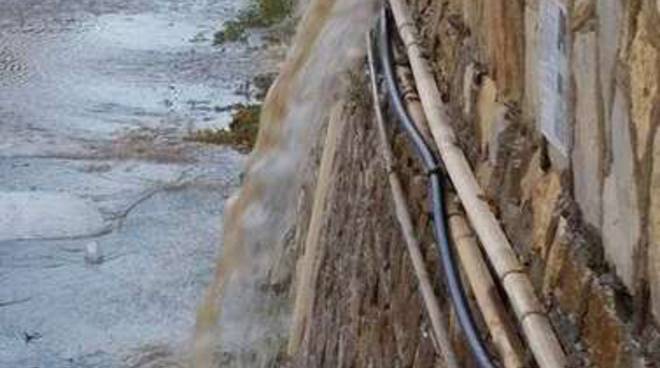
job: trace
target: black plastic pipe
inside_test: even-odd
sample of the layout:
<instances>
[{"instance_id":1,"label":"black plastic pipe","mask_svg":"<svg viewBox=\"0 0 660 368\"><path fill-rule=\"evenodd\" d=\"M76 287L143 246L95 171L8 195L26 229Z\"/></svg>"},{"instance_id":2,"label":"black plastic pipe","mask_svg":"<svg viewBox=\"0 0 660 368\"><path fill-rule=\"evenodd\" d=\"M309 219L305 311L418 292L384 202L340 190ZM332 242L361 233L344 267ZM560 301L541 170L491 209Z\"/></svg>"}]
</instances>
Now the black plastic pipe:
<instances>
[{"instance_id":1,"label":"black plastic pipe","mask_svg":"<svg viewBox=\"0 0 660 368\"><path fill-rule=\"evenodd\" d=\"M379 22L378 43L378 53L386 87L393 110L404 129L410 138L429 176L429 195L431 200L434 230L441 263L444 271L449 295L452 301L459 322L476 363L482 368L494 368L495 366L491 360L481 336L477 328L468 303L464 287L461 281L453 250L449 243L443 197L443 179L441 175L439 161L422 136L405 108L401 98L398 84L394 72L391 41L391 32L389 24L389 12L384 8Z\"/></svg>"}]
</instances>

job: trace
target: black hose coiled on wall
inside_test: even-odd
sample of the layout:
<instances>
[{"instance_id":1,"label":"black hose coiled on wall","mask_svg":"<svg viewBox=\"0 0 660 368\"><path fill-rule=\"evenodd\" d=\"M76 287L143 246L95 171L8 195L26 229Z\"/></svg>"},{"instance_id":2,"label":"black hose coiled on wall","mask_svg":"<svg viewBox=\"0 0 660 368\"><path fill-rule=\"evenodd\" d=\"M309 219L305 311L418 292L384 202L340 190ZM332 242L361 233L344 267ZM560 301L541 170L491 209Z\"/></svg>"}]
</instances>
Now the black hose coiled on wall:
<instances>
[{"instance_id":1,"label":"black hose coiled on wall","mask_svg":"<svg viewBox=\"0 0 660 368\"><path fill-rule=\"evenodd\" d=\"M449 295L452 301L458 320L474 358L480 368L494 368L493 364L477 328L468 303L464 287L461 281L454 254L448 238L444 203L443 198L443 180L441 176L439 160L429 147L412 120L405 108L401 99L398 84L394 74L389 16L388 10L384 7L379 23L377 44L381 67L386 87L394 113L409 136L422 162L429 177L429 192L432 208L434 232L442 266L444 271Z\"/></svg>"}]
</instances>

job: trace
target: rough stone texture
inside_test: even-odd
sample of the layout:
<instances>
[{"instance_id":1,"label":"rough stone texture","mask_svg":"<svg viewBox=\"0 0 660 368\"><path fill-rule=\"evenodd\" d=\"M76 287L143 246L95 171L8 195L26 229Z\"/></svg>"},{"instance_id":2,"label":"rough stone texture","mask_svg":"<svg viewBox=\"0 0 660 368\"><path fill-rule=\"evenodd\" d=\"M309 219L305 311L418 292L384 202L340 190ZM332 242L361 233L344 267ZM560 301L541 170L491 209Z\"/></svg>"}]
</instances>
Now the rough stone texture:
<instances>
[{"instance_id":1,"label":"rough stone texture","mask_svg":"<svg viewBox=\"0 0 660 368\"><path fill-rule=\"evenodd\" d=\"M658 130L655 135L653 155L653 165L651 183L650 223L650 227L649 262L648 266L649 270L649 280L660 280L660 130ZM660 282L650 282L652 305L652 311L656 319L660 321Z\"/></svg>"},{"instance_id":2,"label":"rough stone texture","mask_svg":"<svg viewBox=\"0 0 660 368\"><path fill-rule=\"evenodd\" d=\"M619 38L623 11L623 7L620 0L611 0L609 1L596 1L596 8L598 23L598 48L600 83L600 87L604 104L605 120L609 117L612 95L616 57L618 53Z\"/></svg>"},{"instance_id":3,"label":"rough stone texture","mask_svg":"<svg viewBox=\"0 0 660 368\"><path fill-rule=\"evenodd\" d=\"M517 100L521 97L523 76L519 71L523 68L522 52L523 39L520 30L523 25L523 10L519 1L499 0L482 1L484 21L483 29L486 38L488 56L492 63L492 74L497 84L500 93L504 101Z\"/></svg>"},{"instance_id":4,"label":"rough stone texture","mask_svg":"<svg viewBox=\"0 0 660 368\"><path fill-rule=\"evenodd\" d=\"M610 174L605 180L603 195L604 210L603 227L603 240L606 256L614 265L618 274L626 285L632 290L634 282L634 257L640 235L640 213L635 180L634 155L630 124L627 112L628 106L620 89L616 91L612 119L612 127L611 146L614 153Z\"/></svg>"},{"instance_id":5,"label":"rough stone texture","mask_svg":"<svg viewBox=\"0 0 660 368\"><path fill-rule=\"evenodd\" d=\"M553 325L574 367L631 367L658 360L657 328L660 323L660 116L659 87L660 14L654 0L525 0L518 1L460 0L409 0L426 51L461 145L486 192L488 200L531 277L534 286L549 309ZM376 136L369 124L368 113L357 107L344 130L321 239L325 252L316 288L312 324L308 327L301 354L293 357L291 365L300 367L333 366L378 367L384 366L429 367L437 363L432 343L428 338L424 314L392 211L383 168L377 158ZM567 160L550 147L537 128L539 61L539 12L543 1L560 1L569 12L570 79L567 123L574 140ZM401 135L393 137L398 163L421 237L430 243L424 179L415 168L410 148ZM467 350L454 330L456 349L469 367ZM433 249L425 249L430 269L437 271ZM439 294L443 292L440 276L435 274Z\"/></svg>"},{"instance_id":6,"label":"rough stone texture","mask_svg":"<svg viewBox=\"0 0 660 368\"><path fill-rule=\"evenodd\" d=\"M637 33L632 43L631 60L631 98L635 99L633 105L632 114L636 122L638 141L638 155L643 154L640 159L640 165L643 169L640 173L642 180L644 204L648 207L648 240L643 245L648 246L648 254L641 254L638 267L643 270L646 263L649 275L641 273L640 278L649 284L651 293L650 309L657 323L660 324L660 249L660 233L658 223L660 210L658 202L660 195L658 176L658 167L660 160L660 139L657 132L660 127L660 29L657 25L660 20L660 9L654 9L652 1L643 2L638 18ZM645 176L648 175L648 183ZM648 261L642 257L648 257Z\"/></svg>"},{"instance_id":7,"label":"rough stone texture","mask_svg":"<svg viewBox=\"0 0 660 368\"><path fill-rule=\"evenodd\" d=\"M533 219L532 244L532 250L536 255L542 259L547 259L549 248L554 240L556 227L557 227L558 215L556 211L561 192L561 185L559 176L556 172L551 172L541 177L540 177L532 193L531 198Z\"/></svg>"},{"instance_id":8,"label":"rough stone texture","mask_svg":"<svg viewBox=\"0 0 660 368\"><path fill-rule=\"evenodd\" d=\"M572 155L574 195L581 209L585 220L596 228L600 228L601 222L601 199L603 163L603 132L599 108L598 84L597 43L596 32L576 33L573 49L573 70L575 89L575 116L574 135Z\"/></svg>"},{"instance_id":9,"label":"rough stone texture","mask_svg":"<svg viewBox=\"0 0 660 368\"><path fill-rule=\"evenodd\" d=\"M625 344L626 334L625 329L619 320L613 306L613 297L610 291L601 287L595 280L592 284L587 302L585 314L583 318L584 332L584 339L590 351L593 363L596 367L605 368L625 367Z\"/></svg>"},{"instance_id":10,"label":"rough stone texture","mask_svg":"<svg viewBox=\"0 0 660 368\"><path fill-rule=\"evenodd\" d=\"M479 92L477 104L477 110L479 121L477 132L480 143L480 152L486 156L492 164L496 164L498 155L501 151L499 145L500 141L500 137L506 130L509 123L506 117L507 110L506 106L497 101L497 89L494 81L486 77Z\"/></svg>"},{"instance_id":11,"label":"rough stone texture","mask_svg":"<svg viewBox=\"0 0 660 368\"><path fill-rule=\"evenodd\" d=\"M525 43L525 91L523 99L523 115L526 120L532 120L537 113L538 95L538 74L536 66L538 62L537 57L537 52L536 47L538 39L537 31L538 27L537 21L538 17L538 5L534 2L526 2L525 11L524 33Z\"/></svg>"},{"instance_id":12,"label":"rough stone texture","mask_svg":"<svg viewBox=\"0 0 660 368\"><path fill-rule=\"evenodd\" d=\"M644 283L649 284L656 314L660 314L660 291L658 235L652 229L659 222L654 198L660 197L657 169L650 168L657 150L651 142L658 127L658 55L660 18L654 1L540 0L520 1L522 13L497 9L501 4L479 0L435 2L412 0L423 33L441 89L449 92L448 101L452 112L463 112L452 121L458 132L476 132L476 138L459 134L462 145L469 151L476 141L482 154L473 163L475 170L521 259L527 264L534 284L552 306L553 320L570 355L583 364L624 367L654 348L630 349L633 320L645 321ZM544 1L559 1L569 12L570 69L569 124L573 138L569 166L540 138L536 122L538 99L536 92L540 73L538 60L539 16ZM466 76L451 74L458 68L445 65L477 61L481 84L477 93L452 94L452 81ZM518 73L523 76L522 96L508 93L495 72L504 66L518 65ZM495 40L518 40L524 47L522 54L508 54L509 60L493 53L491 47ZM460 43L448 39L444 22L468 31ZM493 106L505 103L504 120L509 123L503 131L496 131L499 110ZM488 21L487 8L502 17L499 23ZM439 8L440 18L426 19L430 8ZM465 23L457 26L454 10L458 8ZM488 129L498 137L496 148L488 139ZM636 330L654 330L653 324L645 324ZM507 22L514 27L499 27ZM601 283L602 278L615 280Z\"/></svg>"},{"instance_id":13,"label":"rough stone texture","mask_svg":"<svg viewBox=\"0 0 660 368\"><path fill-rule=\"evenodd\" d=\"M652 125L652 111L658 102L658 93L660 77L660 55L657 48L652 42L660 43L657 37L659 33L650 31L656 27L658 23L652 24L658 20L653 18L647 4L638 17L638 31L632 42L630 60L630 76L632 111L632 120L634 124L636 133L635 139L637 159L643 160L648 146L646 143L650 136Z\"/></svg>"},{"instance_id":14,"label":"rough stone texture","mask_svg":"<svg viewBox=\"0 0 660 368\"><path fill-rule=\"evenodd\" d=\"M566 313L577 324L586 309L586 305L593 278L593 273L577 258L572 253L564 260L561 265L553 266L561 269L556 287L553 291L558 301L562 308L562 312Z\"/></svg>"},{"instance_id":15,"label":"rough stone texture","mask_svg":"<svg viewBox=\"0 0 660 368\"><path fill-rule=\"evenodd\" d=\"M338 149L327 201L327 215L323 222L318 246L322 248L312 308L312 319L306 327L301 348L288 364L293 367L353 366L358 367L430 367L435 365L437 358L429 332L415 278L394 213L385 171L380 156L380 142L371 118L370 106L353 106L347 114ZM398 169L404 172L406 188L412 199L417 198L411 203L414 216L418 221L419 235L429 240L428 217L422 212L426 187L418 178L408 147L397 144L397 156L401 158ZM432 260L434 251L430 248L426 250ZM434 264L431 270L438 270Z\"/></svg>"},{"instance_id":16,"label":"rough stone texture","mask_svg":"<svg viewBox=\"0 0 660 368\"><path fill-rule=\"evenodd\" d=\"M479 120L478 131L481 152L488 152L489 137L497 115L495 111L498 107L497 100L497 88L494 81L489 78L484 78L483 85L479 92L477 103L477 111Z\"/></svg>"},{"instance_id":17,"label":"rough stone texture","mask_svg":"<svg viewBox=\"0 0 660 368\"><path fill-rule=\"evenodd\" d=\"M557 284L561 277L564 263L569 254L569 250L566 237L567 227L567 223L565 218L560 218L558 222L557 229L549 249L544 275L542 291L545 296L549 295L557 286Z\"/></svg>"}]
</instances>

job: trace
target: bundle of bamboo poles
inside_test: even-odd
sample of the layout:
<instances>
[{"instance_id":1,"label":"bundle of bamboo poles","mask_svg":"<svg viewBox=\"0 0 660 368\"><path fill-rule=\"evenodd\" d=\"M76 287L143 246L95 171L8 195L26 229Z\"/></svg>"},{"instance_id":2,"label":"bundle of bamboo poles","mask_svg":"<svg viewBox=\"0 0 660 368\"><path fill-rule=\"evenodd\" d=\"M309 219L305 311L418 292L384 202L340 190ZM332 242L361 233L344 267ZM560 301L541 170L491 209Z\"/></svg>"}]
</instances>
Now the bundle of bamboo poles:
<instances>
[{"instance_id":1,"label":"bundle of bamboo poles","mask_svg":"<svg viewBox=\"0 0 660 368\"><path fill-rule=\"evenodd\" d=\"M389 0L392 11L409 59L424 113L429 125L430 131L451 180L463 205L472 226L480 241L487 258L508 298L529 347L536 361L541 368L557 368L566 366L566 357L543 308L533 290L531 283L501 227L484 198L483 193L464 154L457 145L455 135L450 125L446 107L443 102L427 61L423 57L412 18L403 0ZM475 282L471 282L475 294L483 294L485 289L474 288L475 283L487 283L485 263L476 262L463 268ZM458 252L460 260L468 263L480 252L462 250ZM463 227L461 220L453 220L454 227ZM459 241L464 248L465 241ZM483 303L479 303L481 308L485 308Z\"/></svg>"},{"instance_id":2,"label":"bundle of bamboo poles","mask_svg":"<svg viewBox=\"0 0 660 368\"><path fill-rule=\"evenodd\" d=\"M480 311L503 366L507 368L520 368L524 366L522 350L522 344L515 333L515 328L510 322L504 303L497 291L497 287L479 248L478 242L466 219L459 200L454 193L447 191L447 212L450 235L466 278L474 295L478 307ZM424 135L427 141L432 141L424 111L407 67L399 66L398 71L402 95L408 112L419 131Z\"/></svg>"}]
</instances>

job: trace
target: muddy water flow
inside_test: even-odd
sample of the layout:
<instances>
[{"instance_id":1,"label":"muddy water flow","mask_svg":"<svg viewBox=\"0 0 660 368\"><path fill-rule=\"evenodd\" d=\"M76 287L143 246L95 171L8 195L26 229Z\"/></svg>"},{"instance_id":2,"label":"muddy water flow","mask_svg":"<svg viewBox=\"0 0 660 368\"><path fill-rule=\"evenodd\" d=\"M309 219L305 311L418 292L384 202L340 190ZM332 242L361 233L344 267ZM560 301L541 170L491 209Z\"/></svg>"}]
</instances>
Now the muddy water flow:
<instances>
[{"instance_id":1,"label":"muddy water flow","mask_svg":"<svg viewBox=\"0 0 660 368\"><path fill-rule=\"evenodd\" d=\"M227 148L202 146L183 140L193 130L226 124L230 113L222 107L249 100L249 93L243 93L245 83L267 66L253 62L267 58L258 37L222 49L211 46L213 34L223 20L232 18L244 3L232 0L0 0L0 367L144 367L167 361L189 341L202 292L212 276L214 259L220 243L224 200L236 185L245 158Z\"/></svg>"},{"instance_id":2,"label":"muddy water flow","mask_svg":"<svg viewBox=\"0 0 660 368\"><path fill-rule=\"evenodd\" d=\"M295 205L302 178L307 174L302 171L304 161L328 117L330 111L345 88L346 72L357 65L364 52L364 36L373 21L377 1L353 0L312 0L307 7L285 64L266 98L261 118L261 127L255 148L248 162L245 180L240 190L229 202L225 218L224 251L217 263L215 277L208 290L198 315L195 339L194 361L196 368L209 368L217 366L219 357L226 346L254 346L262 336L282 334L286 340L289 316L284 315L282 325L259 326L253 333L236 334L226 315L235 314L237 300L243 311L253 310L256 304L269 303L251 295L253 289L258 290L266 280L272 263L273 249L278 249L278 243L285 242L293 226ZM294 319L299 319L304 310L296 304ZM307 280L311 275L302 274L300 280ZM261 367L261 362L257 362L247 366ZM297 304L307 304L305 299Z\"/></svg>"}]
</instances>

